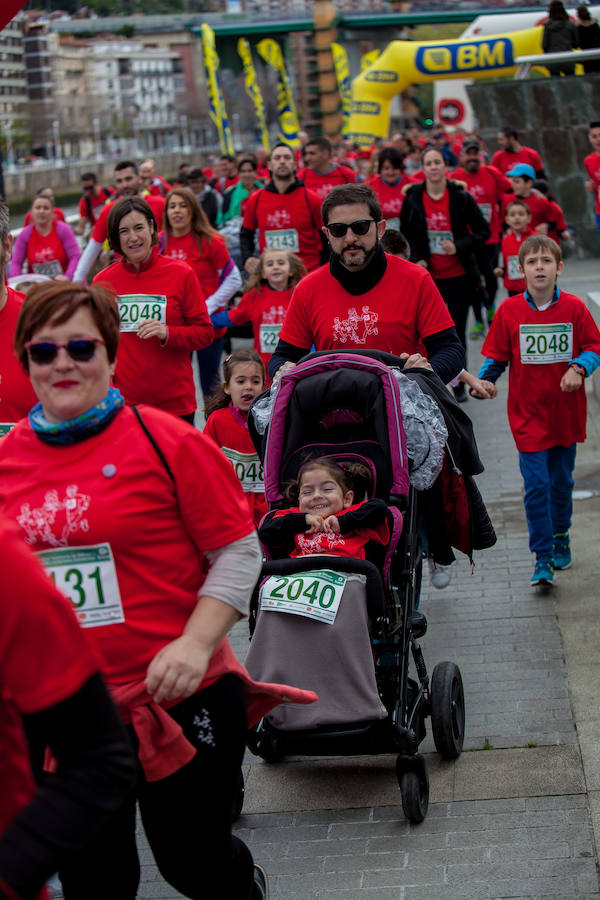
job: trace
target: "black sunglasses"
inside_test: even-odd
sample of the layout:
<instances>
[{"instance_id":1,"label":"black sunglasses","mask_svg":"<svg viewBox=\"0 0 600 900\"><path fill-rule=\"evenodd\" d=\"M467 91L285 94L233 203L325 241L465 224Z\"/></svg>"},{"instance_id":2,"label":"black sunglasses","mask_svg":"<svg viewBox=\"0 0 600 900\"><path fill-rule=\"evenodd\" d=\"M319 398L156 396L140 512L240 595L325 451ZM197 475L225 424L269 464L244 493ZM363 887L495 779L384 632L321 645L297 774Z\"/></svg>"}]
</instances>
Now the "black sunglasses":
<instances>
[{"instance_id":1,"label":"black sunglasses","mask_svg":"<svg viewBox=\"0 0 600 900\"><path fill-rule=\"evenodd\" d=\"M29 359L38 365L47 365L53 362L57 356L60 348L65 348L70 358L76 362L86 362L91 360L95 353L97 345L107 345L103 339L83 339L73 339L65 344L61 344L49 341L26 342L25 346Z\"/></svg>"},{"instance_id":2,"label":"black sunglasses","mask_svg":"<svg viewBox=\"0 0 600 900\"><path fill-rule=\"evenodd\" d=\"M355 235L362 236L366 235L370 229L370 225L376 220L373 219L361 219L348 224L344 223L331 223L326 226L327 229L334 238L343 238L346 234L349 228L350 228Z\"/></svg>"}]
</instances>

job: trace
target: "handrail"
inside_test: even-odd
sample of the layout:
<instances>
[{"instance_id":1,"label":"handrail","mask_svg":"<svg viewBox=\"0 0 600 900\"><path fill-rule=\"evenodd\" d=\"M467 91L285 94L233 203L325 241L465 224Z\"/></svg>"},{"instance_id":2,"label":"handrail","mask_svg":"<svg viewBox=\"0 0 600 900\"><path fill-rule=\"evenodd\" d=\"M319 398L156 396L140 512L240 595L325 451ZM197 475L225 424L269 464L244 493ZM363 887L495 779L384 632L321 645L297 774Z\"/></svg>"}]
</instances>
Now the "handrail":
<instances>
[{"instance_id":1,"label":"handrail","mask_svg":"<svg viewBox=\"0 0 600 900\"><path fill-rule=\"evenodd\" d=\"M549 64L556 63L572 62L574 64L580 64L587 60L600 59L600 47L587 50L576 50L528 55L516 57L515 62L518 66L517 72L515 74L515 79L522 80L529 76L532 65L545 67Z\"/></svg>"}]
</instances>

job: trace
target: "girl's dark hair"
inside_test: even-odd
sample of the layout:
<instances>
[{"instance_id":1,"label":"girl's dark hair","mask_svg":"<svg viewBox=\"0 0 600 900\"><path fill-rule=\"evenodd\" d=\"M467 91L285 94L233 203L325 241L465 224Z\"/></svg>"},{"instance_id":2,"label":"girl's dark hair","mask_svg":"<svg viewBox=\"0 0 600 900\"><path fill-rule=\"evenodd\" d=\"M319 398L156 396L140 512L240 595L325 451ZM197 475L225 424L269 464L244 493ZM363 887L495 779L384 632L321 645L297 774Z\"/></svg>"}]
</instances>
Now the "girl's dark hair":
<instances>
[{"instance_id":1,"label":"girl's dark hair","mask_svg":"<svg viewBox=\"0 0 600 900\"><path fill-rule=\"evenodd\" d=\"M299 257L289 251L282 251L285 252L289 261L290 271L287 287L295 287L307 272L305 265ZM263 263L264 255L268 252L272 252L273 248L266 248L260 256L258 265L246 284L246 292L256 288L262 284L267 282L263 269Z\"/></svg>"},{"instance_id":2,"label":"girl's dark hair","mask_svg":"<svg viewBox=\"0 0 600 900\"><path fill-rule=\"evenodd\" d=\"M516 199L507 204L505 215L513 207L518 205L522 207L526 210L529 215L531 215L531 211L529 207L525 201L520 199Z\"/></svg>"},{"instance_id":3,"label":"girl's dark hair","mask_svg":"<svg viewBox=\"0 0 600 900\"><path fill-rule=\"evenodd\" d=\"M428 144L423 150L421 154L421 164L423 165L425 159L428 153L433 151L437 153L441 158L445 165L446 161L442 152L439 148L432 144Z\"/></svg>"},{"instance_id":4,"label":"girl's dark hair","mask_svg":"<svg viewBox=\"0 0 600 900\"><path fill-rule=\"evenodd\" d=\"M219 409L228 407L232 398L224 391L224 386L228 385L233 375L233 371L236 365L240 363L254 363L259 366L264 384L266 381L266 371L262 360L258 353L254 350L248 349L240 349L232 352L223 362L223 382L219 387L207 400L205 406L205 416L207 420L211 413Z\"/></svg>"},{"instance_id":5,"label":"girl's dark hair","mask_svg":"<svg viewBox=\"0 0 600 900\"><path fill-rule=\"evenodd\" d=\"M373 480L371 472L367 466L362 463L357 462L340 465L331 458L324 457L311 460L302 465L298 473L297 479L287 486L284 496L289 503L295 507L298 503L301 481L304 474L318 468L325 469L339 486L343 494L353 490L355 501L359 502L364 498L370 496L373 486Z\"/></svg>"},{"instance_id":6,"label":"girl's dark hair","mask_svg":"<svg viewBox=\"0 0 600 900\"><path fill-rule=\"evenodd\" d=\"M211 226L207 216L195 195L189 187L178 187L170 190L165 197L164 218L164 229L168 236L173 234L168 215L168 206L169 202L172 197L179 197L184 201L190 210L191 214L191 232L202 251L202 244L204 239L210 240L211 236L217 233L215 229Z\"/></svg>"},{"instance_id":7,"label":"girl's dark hair","mask_svg":"<svg viewBox=\"0 0 600 900\"><path fill-rule=\"evenodd\" d=\"M562 0L551 0L548 9L549 18L553 20L568 20L569 17Z\"/></svg>"},{"instance_id":8,"label":"girl's dark hair","mask_svg":"<svg viewBox=\"0 0 600 900\"><path fill-rule=\"evenodd\" d=\"M380 174L384 163L389 162L395 168L402 170L404 169L403 155L394 147L385 147L380 153L378 159L378 173Z\"/></svg>"},{"instance_id":9,"label":"girl's dark hair","mask_svg":"<svg viewBox=\"0 0 600 900\"><path fill-rule=\"evenodd\" d=\"M591 21L591 17L588 8L583 4L577 7L577 14L580 20L585 22Z\"/></svg>"}]
</instances>

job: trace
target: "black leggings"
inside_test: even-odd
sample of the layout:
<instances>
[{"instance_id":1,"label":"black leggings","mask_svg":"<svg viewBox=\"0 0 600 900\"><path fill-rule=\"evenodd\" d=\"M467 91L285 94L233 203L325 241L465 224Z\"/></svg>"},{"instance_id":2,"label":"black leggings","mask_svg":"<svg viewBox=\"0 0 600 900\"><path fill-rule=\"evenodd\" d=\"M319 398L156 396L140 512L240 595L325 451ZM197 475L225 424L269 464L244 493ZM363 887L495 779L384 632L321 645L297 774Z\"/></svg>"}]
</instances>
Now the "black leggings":
<instances>
[{"instance_id":1,"label":"black leggings","mask_svg":"<svg viewBox=\"0 0 600 900\"><path fill-rule=\"evenodd\" d=\"M435 283L447 306L454 322L458 336L464 348L466 348L466 324L469 310L471 305L473 292L469 279L465 274L451 278L441 279L435 279Z\"/></svg>"},{"instance_id":2,"label":"black leggings","mask_svg":"<svg viewBox=\"0 0 600 900\"><path fill-rule=\"evenodd\" d=\"M253 859L246 845L231 834L231 817L236 781L243 758L247 725L246 704L241 682L234 675L225 675L219 681L168 710L197 750L195 757L181 769L161 781L147 782L140 767L137 786L124 805L87 847L59 872L66 900L135 900L139 883L140 869L135 839L137 799L145 831L157 865L164 879L184 896L197 900L217 897L223 900L247 900L252 889ZM128 728L132 741L138 747L133 729Z\"/></svg>"}]
</instances>

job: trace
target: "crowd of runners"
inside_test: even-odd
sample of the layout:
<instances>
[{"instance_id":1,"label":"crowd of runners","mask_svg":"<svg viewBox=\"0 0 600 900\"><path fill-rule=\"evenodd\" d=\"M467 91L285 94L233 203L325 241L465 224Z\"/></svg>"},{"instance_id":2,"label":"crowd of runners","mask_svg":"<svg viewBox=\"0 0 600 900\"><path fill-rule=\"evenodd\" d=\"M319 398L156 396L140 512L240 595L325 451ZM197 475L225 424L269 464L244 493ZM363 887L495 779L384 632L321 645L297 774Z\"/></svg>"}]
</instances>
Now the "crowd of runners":
<instances>
[{"instance_id":1,"label":"crowd of runners","mask_svg":"<svg viewBox=\"0 0 600 900\"><path fill-rule=\"evenodd\" d=\"M259 900L269 895L266 876L243 842L230 833L247 727L281 702L311 703L315 696L294 686L254 682L230 650L226 633L247 611L262 559L256 531L266 513L263 470L247 426L251 404L312 350L383 350L439 377L459 402L496 397L496 380L509 367L508 417L519 454L531 551L536 556L531 585L548 584L572 562L569 537L576 444L585 439L586 397L583 383L600 363L600 333L581 299L560 290L561 243L572 237L539 155L509 126L499 130L495 153L475 133L450 135L439 126L426 134L415 127L367 150L303 134L298 150L285 144L182 166L174 178L158 173L153 160L118 160L109 185L86 172L76 223L68 224L50 189L40 189L14 242L5 205L0 205L0 551L11 576L0 589L0 748L8 765L0 814L0 898L34 898L58 869L65 900L93 900L136 897L140 873L134 835L137 803L160 872L184 896ZM347 544L341 555L360 556L365 540L386 541L380 500L356 504L353 477L322 462L300 476L287 514L266 522L293 556L320 545ZM585 188L593 195L600 233L600 122L590 123ZM483 339L480 374L465 370L468 338ZM434 587L447 587L451 570L426 548ZM231 338L243 329L253 348L231 349ZM57 591L70 597L78 623ZM497 304L500 279L509 297Z\"/></svg>"}]
</instances>

